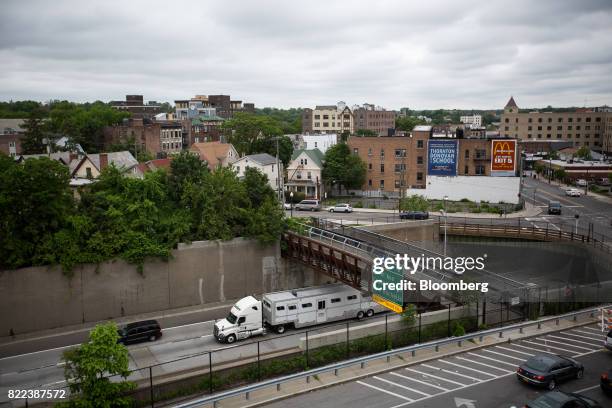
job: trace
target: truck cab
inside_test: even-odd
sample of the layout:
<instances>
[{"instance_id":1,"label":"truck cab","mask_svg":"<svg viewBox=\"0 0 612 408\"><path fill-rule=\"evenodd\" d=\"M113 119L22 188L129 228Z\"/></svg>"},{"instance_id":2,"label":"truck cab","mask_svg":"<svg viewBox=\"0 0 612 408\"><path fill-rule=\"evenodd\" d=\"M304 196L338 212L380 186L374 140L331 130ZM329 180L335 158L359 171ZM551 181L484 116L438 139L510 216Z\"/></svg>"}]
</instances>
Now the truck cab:
<instances>
[{"instance_id":1,"label":"truck cab","mask_svg":"<svg viewBox=\"0 0 612 408\"><path fill-rule=\"evenodd\" d=\"M233 305L227 317L215 323L214 328L214 337L221 342L225 342L229 344L233 343L237 340L245 339L252 336L265 334L265 330L263 326L262 315L262 303L252 296L248 296L243 298Z\"/></svg>"}]
</instances>

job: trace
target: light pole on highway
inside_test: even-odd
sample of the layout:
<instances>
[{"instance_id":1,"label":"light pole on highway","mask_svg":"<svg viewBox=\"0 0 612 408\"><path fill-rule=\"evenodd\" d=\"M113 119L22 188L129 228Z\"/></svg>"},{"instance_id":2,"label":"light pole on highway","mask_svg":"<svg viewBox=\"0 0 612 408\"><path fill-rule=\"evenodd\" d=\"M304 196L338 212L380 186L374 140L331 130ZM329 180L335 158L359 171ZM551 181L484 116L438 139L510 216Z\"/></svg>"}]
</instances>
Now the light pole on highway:
<instances>
[{"instance_id":1,"label":"light pole on highway","mask_svg":"<svg viewBox=\"0 0 612 408\"><path fill-rule=\"evenodd\" d=\"M290 203L291 201L290 208L291 210L290 215L292 219L293 216L293 198L294 194L292 190L290 193Z\"/></svg>"},{"instance_id":2,"label":"light pole on highway","mask_svg":"<svg viewBox=\"0 0 612 408\"><path fill-rule=\"evenodd\" d=\"M578 232L578 226L579 218L579 214L577 214L579 213L575 214L575 233L577 236Z\"/></svg>"},{"instance_id":3,"label":"light pole on highway","mask_svg":"<svg viewBox=\"0 0 612 408\"><path fill-rule=\"evenodd\" d=\"M443 198L444 206L444 211L443 209L445 219L444 228L444 246L443 253L444 257L446 257L447 249L447 220L446 201L448 200L448 196L444 196Z\"/></svg>"}]
</instances>

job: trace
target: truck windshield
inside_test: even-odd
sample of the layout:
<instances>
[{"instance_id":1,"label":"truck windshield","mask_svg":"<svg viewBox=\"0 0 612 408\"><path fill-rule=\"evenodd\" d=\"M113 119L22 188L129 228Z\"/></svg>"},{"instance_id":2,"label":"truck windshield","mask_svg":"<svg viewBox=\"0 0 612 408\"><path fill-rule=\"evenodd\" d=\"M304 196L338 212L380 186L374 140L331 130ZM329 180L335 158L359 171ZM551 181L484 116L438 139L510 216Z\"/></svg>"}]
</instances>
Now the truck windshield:
<instances>
[{"instance_id":1,"label":"truck windshield","mask_svg":"<svg viewBox=\"0 0 612 408\"><path fill-rule=\"evenodd\" d=\"M235 324L237 320L237 316L230 312L226 319L229 323L234 324Z\"/></svg>"}]
</instances>

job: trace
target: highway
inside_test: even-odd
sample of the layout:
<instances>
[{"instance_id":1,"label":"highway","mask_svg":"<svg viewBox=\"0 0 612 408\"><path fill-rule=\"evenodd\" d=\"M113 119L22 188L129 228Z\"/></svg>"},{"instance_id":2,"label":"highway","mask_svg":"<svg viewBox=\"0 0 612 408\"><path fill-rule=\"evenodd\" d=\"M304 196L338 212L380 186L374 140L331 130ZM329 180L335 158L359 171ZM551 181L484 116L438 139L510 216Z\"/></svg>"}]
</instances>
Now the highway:
<instances>
[{"instance_id":1,"label":"highway","mask_svg":"<svg viewBox=\"0 0 612 408\"><path fill-rule=\"evenodd\" d=\"M605 396L599 388L599 375L612 366L612 353L602 347L604 335L595 325L588 325L512 342L436 359L353 381L266 405L270 408L279 408L283 407L304 408L318 407L323 408L398 408L403 407L426 408L518 408L547 391L518 382L515 372L517 365L536 353L550 353L571 356L583 363L585 367L584 378L561 383L559 389L566 392L577 392L600 402L604 408L612 405L612 398Z\"/></svg>"}]
</instances>

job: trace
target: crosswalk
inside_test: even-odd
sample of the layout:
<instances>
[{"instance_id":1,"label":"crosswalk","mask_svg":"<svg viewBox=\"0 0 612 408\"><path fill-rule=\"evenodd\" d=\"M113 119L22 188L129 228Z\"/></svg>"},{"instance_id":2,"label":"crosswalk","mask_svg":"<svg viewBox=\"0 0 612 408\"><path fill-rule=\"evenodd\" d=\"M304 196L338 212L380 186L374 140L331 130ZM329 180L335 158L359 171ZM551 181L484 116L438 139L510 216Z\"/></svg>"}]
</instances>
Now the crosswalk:
<instances>
[{"instance_id":1,"label":"crosswalk","mask_svg":"<svg viewBox=\"0 0 612 408\"><path fill-rule=\"evenodd\" d=\"M375 393L381 393L396 399L397 403L388 408L396 408L409 406L428 399L513 375L518 365L530 357L540 353L560 354L576 358L602 350L605 337L600 328L591 325L580 327L487 347L455 355L449 356L361 379L357 383Z\"/></svg>"}]
</instances>

